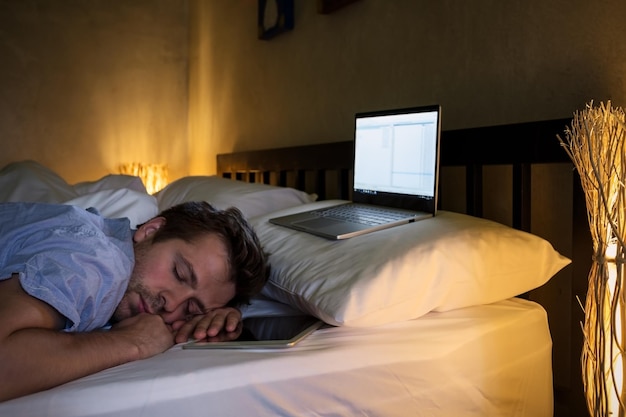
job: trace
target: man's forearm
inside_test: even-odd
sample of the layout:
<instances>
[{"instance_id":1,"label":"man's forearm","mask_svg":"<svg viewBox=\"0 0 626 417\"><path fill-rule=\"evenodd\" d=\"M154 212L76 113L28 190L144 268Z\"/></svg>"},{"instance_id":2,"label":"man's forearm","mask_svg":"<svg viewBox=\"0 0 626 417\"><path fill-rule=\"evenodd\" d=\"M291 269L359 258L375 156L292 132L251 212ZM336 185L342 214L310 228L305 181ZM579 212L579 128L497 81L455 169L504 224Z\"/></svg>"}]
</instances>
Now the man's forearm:
<instances>
[{"instance_id":1,"label":"man's forearm","mask_svg":"<svg viewBox=\"0 0 626 417\"><path fill-rule=\"evenodd\" d=\"M0 347L0 400L5 400L47 389L96 372L127 362L148 357L163 351L173 344L171 333L163 333L162 328L158 330L160 317L146 315L140 318L135 317L132 325L109 331L100 331L85 333L68 333L45 329L24 329L16 331L5 339ZM148 340L151 334L160 330L160 334L154 334L156 340L153 344ZM152 325L158 329L151 329Z\"/></svg>"},{"instance_id":2,"label":"man's forearm","mask_svg":"<svg viewBox=\"0 0 626 417\"><path fill-rule=\"evenodd\" d=\"M0 350L0 401L47 389L119 364L131 361L139 358L139 349L114 332L67 333L44 329L24 329L16 332L8 337Z\"/></svg>"}]
</instances>

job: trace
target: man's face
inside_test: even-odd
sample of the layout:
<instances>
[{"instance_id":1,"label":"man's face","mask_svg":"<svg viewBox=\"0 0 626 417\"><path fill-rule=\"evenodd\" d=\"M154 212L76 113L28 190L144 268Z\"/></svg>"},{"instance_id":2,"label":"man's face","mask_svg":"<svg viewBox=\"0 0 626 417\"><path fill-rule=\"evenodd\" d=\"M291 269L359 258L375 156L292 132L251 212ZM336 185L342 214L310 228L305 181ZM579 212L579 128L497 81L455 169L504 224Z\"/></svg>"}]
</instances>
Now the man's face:
<instances>
[{"instance_id":1,"label":"man's face","mask_svg":"<svg viewBox=\"0 0 626 417\"><path fill-rule=\"evenodd\" d=\"M167 324L186 319L193 315L202 314L211 309L225 306L235 296L235 284L229 281L229 269L226 249L221 239L214 235L205 235L190 243L179 239L168 240L153 244L152 239L153 234L165 221L161 218L157 218L141 226L135 234L135 265L125 294L112 317L116 322L141 313L160 314Z\"/></svg>"}]
</instances>

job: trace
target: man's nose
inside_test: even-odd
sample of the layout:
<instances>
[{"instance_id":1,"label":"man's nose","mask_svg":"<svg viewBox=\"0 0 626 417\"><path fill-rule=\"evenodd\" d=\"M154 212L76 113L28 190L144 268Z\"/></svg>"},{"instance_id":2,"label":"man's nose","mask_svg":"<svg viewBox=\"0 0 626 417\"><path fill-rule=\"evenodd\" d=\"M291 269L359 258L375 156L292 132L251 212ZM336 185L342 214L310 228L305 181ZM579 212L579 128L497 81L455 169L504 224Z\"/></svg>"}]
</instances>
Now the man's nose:
<instances>
[{"instance_id":1,"label":"man's nose","mask_svg":"<svg viewBox=\"0 0 626 417\"><path fill-rule=\"evenodd\" d=\"M160 314L166 322L169 322L169 318L173 321L184 319L186 314L185 310L185 306L189 296L185 291L171 291L163 295L164 302L163 307Z\"/></svg>"}]
</instances>

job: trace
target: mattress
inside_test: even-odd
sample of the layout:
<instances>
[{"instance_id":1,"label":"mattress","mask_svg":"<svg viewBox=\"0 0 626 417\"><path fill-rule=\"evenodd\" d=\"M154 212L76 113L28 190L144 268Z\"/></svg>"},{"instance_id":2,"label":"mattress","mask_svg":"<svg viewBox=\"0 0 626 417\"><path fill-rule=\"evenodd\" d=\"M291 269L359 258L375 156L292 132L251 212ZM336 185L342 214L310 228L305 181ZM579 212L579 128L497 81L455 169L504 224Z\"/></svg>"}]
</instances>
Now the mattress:
<instances>
[{"instance_id":1,"label":"mattress","mask_svg":"<svg viewBox=\"0 0 626 417\"><path fill-rule=\"evenodd\" d=\"M0 416L100 416L166 417L179 416L369 416L517 416L548 417L553 415L551 350L552 344L545 309L533 302L515 298L487 305L474 306L441 313L430 313L418 319L374 327L354 328L329 326L319 329L293 348L277 350L183 350L180 344L155 357L118 366L55 388L0 404Z\"/></svg>"}]
</instances>

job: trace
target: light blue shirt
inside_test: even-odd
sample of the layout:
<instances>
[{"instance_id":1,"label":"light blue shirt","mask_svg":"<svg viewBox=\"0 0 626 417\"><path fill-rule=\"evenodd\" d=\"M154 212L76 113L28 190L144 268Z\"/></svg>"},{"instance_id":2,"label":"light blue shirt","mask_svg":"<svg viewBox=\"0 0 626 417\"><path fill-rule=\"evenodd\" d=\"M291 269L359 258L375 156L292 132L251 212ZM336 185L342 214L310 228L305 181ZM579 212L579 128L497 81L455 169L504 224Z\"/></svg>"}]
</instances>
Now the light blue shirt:
<instances>
[{"instance_id":1,"label":"light blue shirt","mask_svg":"<svg viewBox=\"0 0 626 417\"><path fill-rule=\"evenodd\" d=\"M108 219L102 217L93 209L86 210L75 206L37 203L1 203L0 208L0 279L7 279L17 272L22 287L29 294L49 304L66 318L66 331L90 331L104 326L111 317L126 289L134 264L132 232L128 218Z\"/></svg>"}]
</instances>

